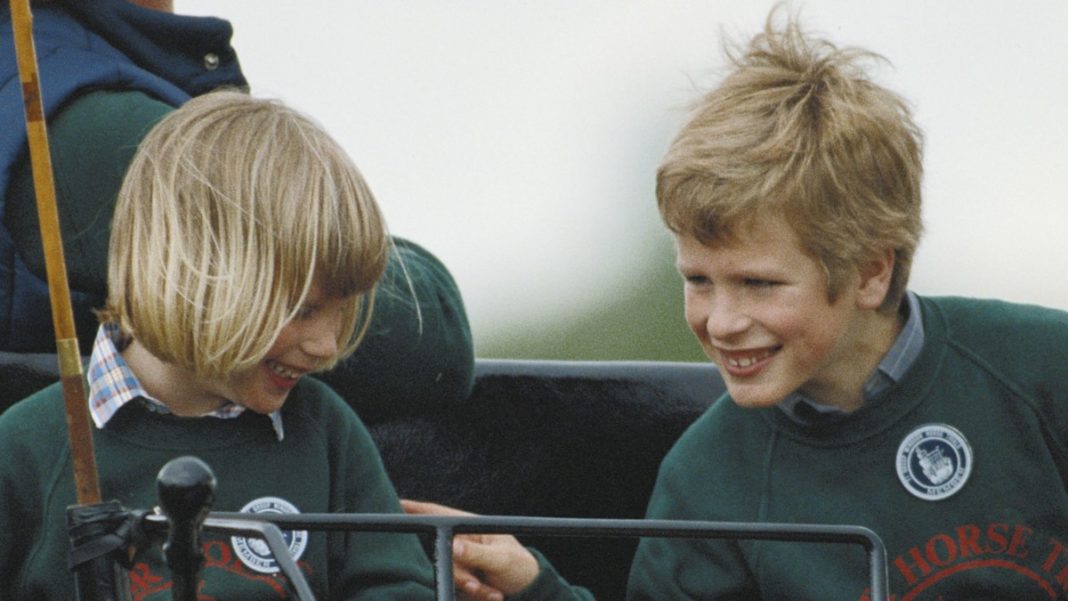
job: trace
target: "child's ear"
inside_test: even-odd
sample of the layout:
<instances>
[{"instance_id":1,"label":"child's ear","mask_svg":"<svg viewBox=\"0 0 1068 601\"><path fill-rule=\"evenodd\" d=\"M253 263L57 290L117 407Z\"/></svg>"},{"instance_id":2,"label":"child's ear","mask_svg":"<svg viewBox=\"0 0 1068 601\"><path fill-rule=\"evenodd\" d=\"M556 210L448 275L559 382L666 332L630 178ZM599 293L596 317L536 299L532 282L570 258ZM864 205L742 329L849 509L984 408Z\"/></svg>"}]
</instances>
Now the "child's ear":
<instances>
[{"instance_id":1,"label":"child's ear","mask_svg":"<svg viewBox=\"0 0 1068 601\"><path fill-rule=\"evenodd\" d=\"M859 276L857 300L857 307L864 309L879 309L882 305L890 286L895 264L895 253L892 248L888 248L867 262L861 265Z\"/></svg>"}]
</instances>

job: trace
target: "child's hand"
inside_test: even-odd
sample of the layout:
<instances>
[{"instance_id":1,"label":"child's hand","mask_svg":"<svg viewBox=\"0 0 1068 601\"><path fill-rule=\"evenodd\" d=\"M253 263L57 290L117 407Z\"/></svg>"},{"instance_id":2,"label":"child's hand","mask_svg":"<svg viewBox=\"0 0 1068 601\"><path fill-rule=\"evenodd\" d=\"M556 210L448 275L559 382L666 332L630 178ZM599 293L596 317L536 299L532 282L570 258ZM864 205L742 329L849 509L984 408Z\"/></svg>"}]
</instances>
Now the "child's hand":
<instances>
[{"instance_id":1,"label":"child's hand","mask_svg":"<svg viewBox=\"0 0 1068 601\"><path fill-rule=\"evenodd\" d=\"M513 536L504 534L459 534L453 540L454 583L463 598L475 601L501 601L506 596L515 595L531 584L540 572L536 558ZM405 513L429 515L475 515L470 513L434 503L400 500Z\"/></svg>"}]
</instances>

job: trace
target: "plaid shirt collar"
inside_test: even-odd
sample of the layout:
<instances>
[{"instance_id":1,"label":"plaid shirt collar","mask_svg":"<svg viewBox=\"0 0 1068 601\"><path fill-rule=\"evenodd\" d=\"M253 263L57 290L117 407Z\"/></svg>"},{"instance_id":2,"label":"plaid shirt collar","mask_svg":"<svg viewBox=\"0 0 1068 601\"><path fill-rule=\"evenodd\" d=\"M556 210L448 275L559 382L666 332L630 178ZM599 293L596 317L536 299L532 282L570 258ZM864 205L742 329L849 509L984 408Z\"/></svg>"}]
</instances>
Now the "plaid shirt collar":
<instances>
[{"instance_id":1,"label":"plaid shirt collar","mask_svg":"<svg viewBox=\"0 0 1068 601\"><path fill-rule=\"evenodd\" d=\"M898 382L919 356L924 344L925 336L919 300L913 292L909 291L906 296L907 319L895 342L863 385L862 393L865 401L872 400ZM811 424L823 417L845 413L836 407L818 403L795 391L778 405L791 419L802 424Z\"/></svg>"},{"instance_id":2,"label":"plaid shirt collar","mask_svg":"<svg viewBox=\"0 0 1068 601\"><path fill-rule=\"evenodd\" d=\"M170 410L163 403L146 392L120 353L129 343L129 339L123 334L117 324L109 322L101 325L94 343L92 354L88 366L88 381L90 389L88 396L90 414L96 426L101 429L127 403L139 399L151 411L168 414ZM234 418L246 411L245 407L233 402L229 402L204 416L222 419ZM279 441L284 438L281 414L277 411L270 414L271 423Z\"/></svg>"}]
</instances>

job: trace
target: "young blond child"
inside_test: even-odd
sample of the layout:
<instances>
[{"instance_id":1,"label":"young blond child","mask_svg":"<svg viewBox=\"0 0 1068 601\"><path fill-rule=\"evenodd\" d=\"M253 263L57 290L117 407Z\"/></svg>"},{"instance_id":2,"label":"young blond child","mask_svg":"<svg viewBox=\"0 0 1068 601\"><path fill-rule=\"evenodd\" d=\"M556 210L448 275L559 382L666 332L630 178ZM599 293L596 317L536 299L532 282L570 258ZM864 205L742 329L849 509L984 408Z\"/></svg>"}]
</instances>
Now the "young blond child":
<instances>
[{"instance_id":1,"label":"young blond child","mask_svg":"<svg viewBox=\"0 0 1068 601\"><path fill-rule=\"evenodd\" d=\"M907 290L910 265L921 233L921 137L905 100L870 80L863 67L878 56L806 35L793 17L781 26L774 10L763 32L732 57L734 70L705 97L673 143L658 172L657 193L660 213L677 240L677 266L684 279L686 320L726 382L728 393L687 431L664 460L647 513L649 518L730 521L854 524L872 528L886 543L894 599L1056 599L1068 595L1068 313L986 300L922 297ZM646 539L638 546L627 595L631 600L730 599L857 601L866 598L867 561L863 550L829 544ZM509 536L460 539L456 582L469 598L491 599L538 589L540 599L588 598L587 592L570 587ZM429 505L408 504L412 513L449 511Z\"/></svg>"},{"instance_id":2,"label":"young blond child","mask_svg":"<svg viewBox=\"0 0 1068 601\"><path fill-rule=\"evenodd\" d=\"M155 476L167 460L192 454L208 462L218 477L215 510L257 512L399 512L398 501L367 431L348 405L327 387L307 375L328 368L353 351L371 315L373 289L386 264L388 241L386 226L367 184L341 148L314 122L279 103L234 92L219 92L197 97L164 118L141 143L120 191L111 238L108 300L87 373L102 496L134 509L156 506ZM73 578L67 569L68 539L64 509L75 502L60 390L54 386L26 399L0 416L0 505L0 599L72 599ZM431 568L416 538L408 535L289 532L288 548L319 599L433 599ZM283 598L285 589L275 563L255 538L206 536L199 595L226 600ZM134 556L131 581L133 599L169 599L172 578L157 547Z\"/></svg>"}]
</instances>

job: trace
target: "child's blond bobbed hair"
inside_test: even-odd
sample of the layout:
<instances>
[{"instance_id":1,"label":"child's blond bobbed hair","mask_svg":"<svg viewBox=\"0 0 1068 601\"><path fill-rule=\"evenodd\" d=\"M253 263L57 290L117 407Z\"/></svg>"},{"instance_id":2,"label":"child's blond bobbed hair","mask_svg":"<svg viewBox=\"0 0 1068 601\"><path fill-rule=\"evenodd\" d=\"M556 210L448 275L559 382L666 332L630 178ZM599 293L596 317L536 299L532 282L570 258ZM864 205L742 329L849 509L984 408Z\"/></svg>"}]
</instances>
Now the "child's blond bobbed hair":
<instances>
[{"instance_id":1,"label":"child's blond bobbed hair","mask_svg":"<svg viewBox=\"0 0 1068 601\"><path fill-rule=\"evenodd\" d=\"M239 92L221 91L194 98L162 120L141 143L119 191L110 243L108 303L101 317L115 322L156 357L207 377L222 377L251 367L265 356L281 329L300 310L315 277L325 284L327 294L352 298L339 337L340 359L353 351L369 320L373 289L386 264L388 236L380 210L360 173L337 143L310 119L276 101L257 99Z\"/></svg>"},{"instance_id":2,"label":"child's blond bobbed hair","mask_svg":"<svg viewBox=\"0 0 1068 601\"><path fill-rule=\"evenodd\" d=\"M834 301L849 276L865 263L892 248L896 260L890 288L881 309L886 312L896 310L907 285L911 262L921 234L922 134L912 120L906 101L869 80L860 63L882 58L859 48L839 48L827 41L807 37L792 15L781 28L775 27L779 6L770 13L763 33L753 38L748 47L727 52L733 68L721 84L701 99L692 117L673 142L657 173L657 203L666 225L676 234L689 235L708 245L726 242L756 220L779 213L793 226L807 252L822 265L827 276L829 299Z\"/></svg>"}]
</instances>

